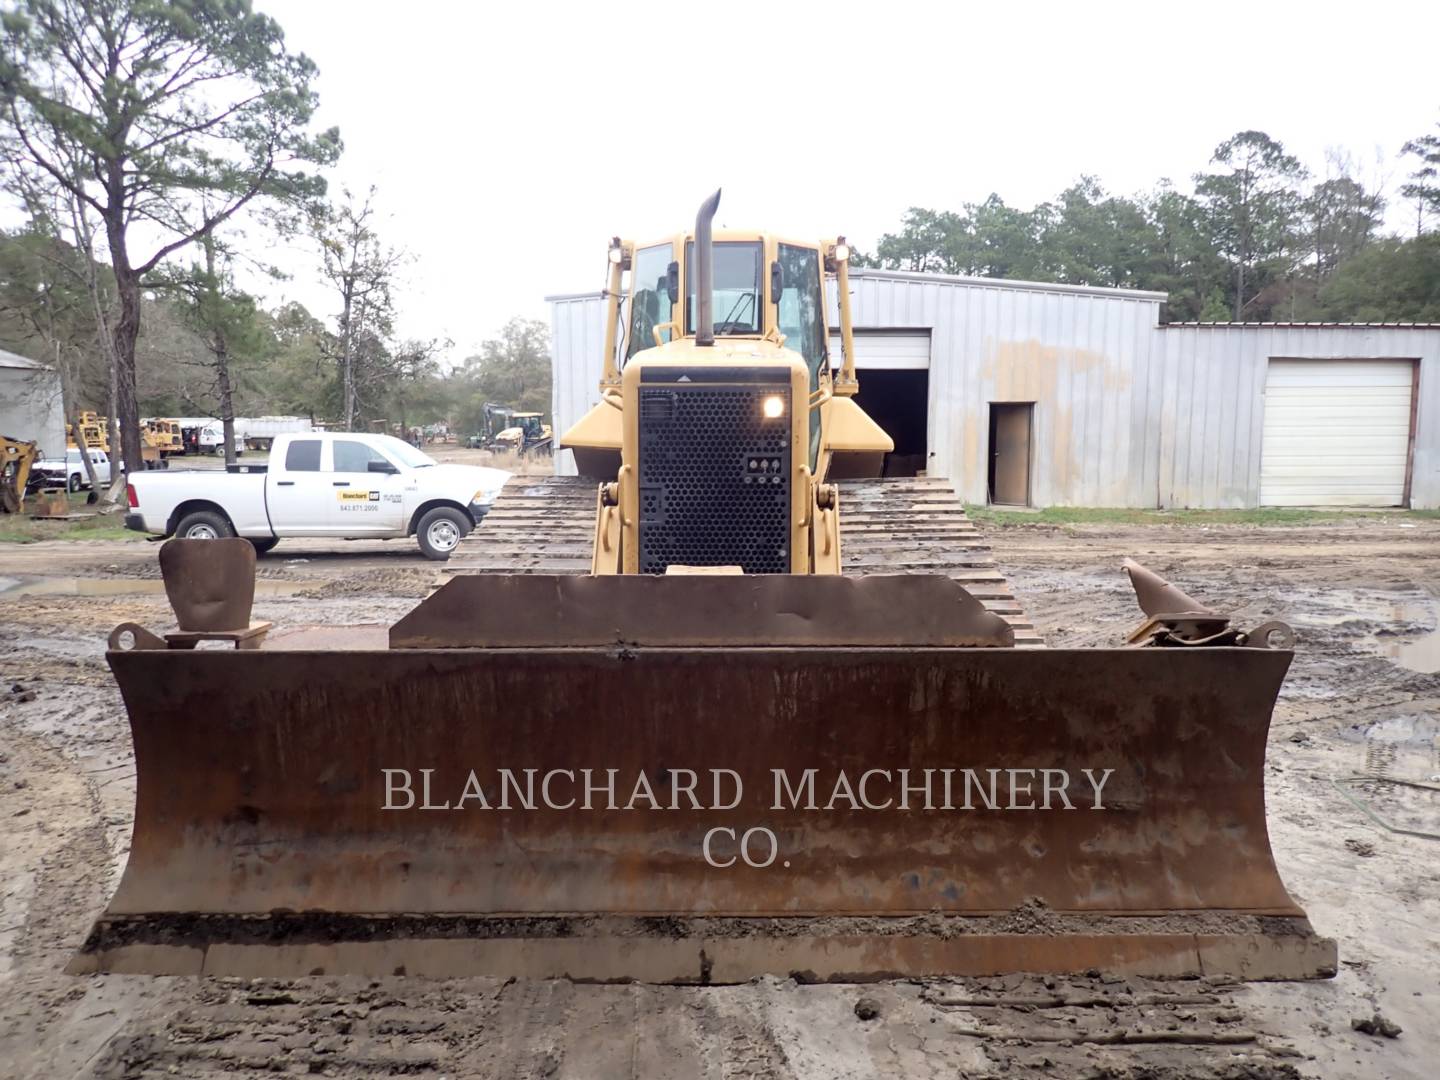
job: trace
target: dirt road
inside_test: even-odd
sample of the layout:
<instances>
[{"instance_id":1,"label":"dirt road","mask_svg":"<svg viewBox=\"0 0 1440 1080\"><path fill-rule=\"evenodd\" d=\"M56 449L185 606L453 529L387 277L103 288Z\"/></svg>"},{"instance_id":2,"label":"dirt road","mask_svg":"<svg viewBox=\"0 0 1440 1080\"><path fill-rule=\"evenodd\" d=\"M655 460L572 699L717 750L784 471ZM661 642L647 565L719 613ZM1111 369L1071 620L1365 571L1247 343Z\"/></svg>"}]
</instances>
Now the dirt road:
<instances>
[{"instance_id":1,"label":"dirt road","mask_svg":"<svg viewBox=\"0 0 1440 1080\"><path fill-rule=\"evenodd\" d=\"M64 976L60 971L113 890L128 845L134 778L124 711L103 659L103 636L122 619L162 626L168 616L150 544L100 541L0 546L0 1077L247 1076L276 1071L337 1076L788 1078L1059 1076L1090 1077L1434 1077L1440 1042L1440 842L1394 833L1376 822L1440 833L1440 791L1336 780L1374 772L1429 784L1440 774L1440 522L1358 519L1352 524L1290 529L1167 527L1006 528L993 535L997 557L1050 645L1113 643L1136 619L1117 561L1129 553L1248 623L1284 617L1300 631L1297 656L1272 728L1267 784L1271 833L1282 876L1320 932L1340 940L1341 973L1326 983L1233 986L1092 979L948 980L812 987L780 979L709 989L463 980L317 978L292 982ZM262 562L256 616L277 622L391 622L423 595L435 572L409 543L292 541ZM1404 1030L1395 1040L1352 1031L1350 1021L1380 1012Z\"/></svg>"}]
</instances>

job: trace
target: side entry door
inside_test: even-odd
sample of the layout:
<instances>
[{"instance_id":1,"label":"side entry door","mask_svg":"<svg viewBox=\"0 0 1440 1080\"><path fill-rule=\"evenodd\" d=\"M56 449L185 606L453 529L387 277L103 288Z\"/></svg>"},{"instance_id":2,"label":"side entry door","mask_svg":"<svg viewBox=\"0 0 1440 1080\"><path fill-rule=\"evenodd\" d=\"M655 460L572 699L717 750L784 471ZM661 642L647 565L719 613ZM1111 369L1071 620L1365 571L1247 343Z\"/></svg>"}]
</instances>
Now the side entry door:
<instances>
[{"instance_id":1,"label":"side entry door","mask_svg":"<svg viewBox=\"0 0 1440 1080\"><path fill-rule=\"evenodd\" d=\"M332 491L329 507L332 534L346 536L391 535L402 532L404 525L401 475L396 465L377 449L362 440L337 437L332 441L332 459L329 479Z\"/></svg>"}]
</instances>

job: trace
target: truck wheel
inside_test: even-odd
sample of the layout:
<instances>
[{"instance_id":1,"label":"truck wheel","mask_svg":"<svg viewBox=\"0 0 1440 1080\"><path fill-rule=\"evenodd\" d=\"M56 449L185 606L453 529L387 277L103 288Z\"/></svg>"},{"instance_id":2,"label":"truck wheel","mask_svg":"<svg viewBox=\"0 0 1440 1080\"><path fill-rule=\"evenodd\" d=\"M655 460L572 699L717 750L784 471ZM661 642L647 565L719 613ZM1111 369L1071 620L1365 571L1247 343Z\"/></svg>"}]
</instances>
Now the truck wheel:
<instances>
[{"instance_id":1,"label":"truck wheel","mask_svg":"<svg viewBox=\"0 0 1440 1080\"><path fill-rule=\"evenodd\" d=\"M175 536L184 539L211 539L232 537L234 533L230 525L223 515L213 511L195 511L183 517L176 527Z\"/></svg>"},{"instance_id":2,"label":"truck wheel","mask_svg":"<svg viewBox=\"0 0 1440 1080\"><path fill-rule=\"evenodd\" d=\"M265 539L251 539L252 545L255 549L257 556L263 556L274 548L278 543L278 538L272 538Z\"/></svg>"},{"instance_id":3,"label":"truck wheel","mask_svg":"<svg viewBox=\"0 0 1440 1080\"><path fill-rule=\"evenodd\" d=\"M460 511L449 507L437 507L424 514L418 524L416 532L420 549L427 558L440 561L447 560L461 540L471 529L471 524L467 516Z\"/></svg>"},{"instance_id":4,"label":"truck wheel","mask_svg":"<svg viewBox=\"0 0 1440 1080\"><path fill-rule=\"evenodd\" d=\"M78 492L81 487L81 482L79 474L70 474L68 485L68 490L72 493Z\"/></svg>"}]
</instances>

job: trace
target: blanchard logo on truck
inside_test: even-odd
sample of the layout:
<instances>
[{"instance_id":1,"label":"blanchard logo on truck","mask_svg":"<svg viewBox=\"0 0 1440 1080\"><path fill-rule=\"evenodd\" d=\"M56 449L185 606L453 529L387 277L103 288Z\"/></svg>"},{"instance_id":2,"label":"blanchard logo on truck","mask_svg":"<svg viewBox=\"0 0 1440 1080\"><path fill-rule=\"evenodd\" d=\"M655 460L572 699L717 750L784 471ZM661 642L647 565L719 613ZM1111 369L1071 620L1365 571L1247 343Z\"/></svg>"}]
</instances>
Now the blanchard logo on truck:
<instances>
[{"instance_id":1,"label":"blanchard logo on truck","mask_svg":"<svg viewBox=\"0 0 1440 1080\"><path fill-rule=\"evenodd\" d=\"M350 490L339 490L336 495L341 510L360 510L377 509L382 494L378 491Z\"/></svg>"}]
</instances>

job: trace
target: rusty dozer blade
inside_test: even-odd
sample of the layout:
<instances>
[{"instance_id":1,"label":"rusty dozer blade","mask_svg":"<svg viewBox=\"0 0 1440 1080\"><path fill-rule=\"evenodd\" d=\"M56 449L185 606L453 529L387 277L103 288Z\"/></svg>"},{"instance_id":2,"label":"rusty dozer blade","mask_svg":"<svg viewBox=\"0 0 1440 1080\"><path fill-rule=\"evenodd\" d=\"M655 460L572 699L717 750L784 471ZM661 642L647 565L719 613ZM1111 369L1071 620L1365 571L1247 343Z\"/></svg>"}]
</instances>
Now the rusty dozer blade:
<instances>
[{"instance_id":1,"label":"rusty dozer blade","mask_svg":"<svg viewBox=\"0 0 1440 1080\"><path fill-rule=\"evenodd\" d=\"M137 648L107 653L130 715L139 778L133 843L122 883L70 970L287 976L321 973L536 976L702 983L736 982L764 973L833 980L1032 971L1307 978L1334 974L1334 942L1316 937L1279 878L1266 834L1263 771L1269 717L1292 654L1258 647L1014 650L1008 626L945 577L456 577L393 627L389 640L329 627L322 648L288 649L281 633L255 651L177 650L137 634Z\"/></svg>"}]
</instances>

